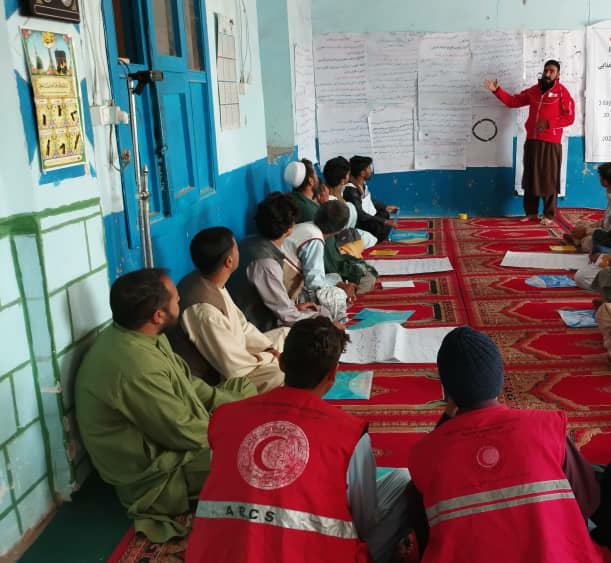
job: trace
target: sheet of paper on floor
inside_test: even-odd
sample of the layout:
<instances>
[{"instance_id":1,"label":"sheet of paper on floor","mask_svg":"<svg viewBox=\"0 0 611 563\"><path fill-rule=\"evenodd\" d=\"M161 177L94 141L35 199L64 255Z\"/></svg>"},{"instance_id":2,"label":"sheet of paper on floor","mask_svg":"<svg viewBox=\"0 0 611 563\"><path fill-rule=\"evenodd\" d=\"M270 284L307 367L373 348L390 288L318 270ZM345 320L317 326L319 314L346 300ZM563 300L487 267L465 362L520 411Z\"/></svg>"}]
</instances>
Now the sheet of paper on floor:
<instances>
[{"instance_id":1,"label":"sheet of paper on floor","mask_svg":"<svg viewBox=\"0 0 611 563\"><path fill-rule=\"evenodd\" d=\"M557 311L567 327L572 328L592 328L597 326L597 322L595 316L596 312L594 309L576 310L565 309Z\"/></svg>"},{"instance_id":2,"label":"sheet of paper on floor","mask_svg":"<svg viewBox=\"0 0 611 563\"><path fill-rule=\"evenodd\" d=\"M397 229L393 229L390 234L389 239L393 242L405 242L420 241L424 241L428 240L429 235L428 231L413 231Z\"/></svg>"},{"instance_id":3,"label":"sheet of paper on floor","mask_svg":"<svg viewBox=\"0 0 611 563\"><path fill-rule=\"evenodd\" d=\"M442 327L407 329L398 324L390 323L383 323L365 329L350 331L351 340L339 361L346 363L364 364L377 362L386 363L435 363L438 351L445 336L456 327Z\"/></svg>"},{"instance_id":4,"label":"sheet of paper on floor","mask_svg":"<svg viewBox=\"0 0 611 563\"><path fill-rule=\"evenodd\" d=\"M507 251L501 263L501 266L519 268L547 269L552 270L564 269L569 270L577 270L589 264L589 258L587 254L570 254L554 253L532 252L521 252Z\"/></svg>"},{"instance_id":5,"label":"sheet of paper on floor","mask_svg":"<svg viewBox=\"0 0 611 563\"><path fill-rule=\"evenodd\" d=\"M375 268L380 276L389 275L407 275L449 271L454 270L448 257L443 258L410 259L400 260L366 260L368 264Z\"/></svg>"},{"instance_id":6,"label":"sheet of paper on floor","mask_svg":"<svg viewBox=\"0 0 611 563\"><path fill-rule=\"evenodd\" d=\"M336 378L332 388L322 397L326 400L367 400L370 398L373 375L373 371L337 371Z\"/></svg>"},{"instance_id":7,"label":"sheet of paper on floor","mask_svg":"<svg viewBox=\"0 0 611 563\"><path fill-rule=\"evenodd\" d=\"M573 279L569 276L563 275L542 275L538 276L532 276L526 279L525 283L530 286L540 288L568 288L577 287L577 285Z\"/></svg>"},{"instance_id":8,"label":"sheet of paper on floor","mask_svg":"<svg viewBox=\"0 0 611 563\"><path fill-rule=\"evenodd\" d=\"M391 281L382 281L381 284L382 289L410 288L415 288L415 283L410 280L393 280Z\"/></svg>"}]
</instances>

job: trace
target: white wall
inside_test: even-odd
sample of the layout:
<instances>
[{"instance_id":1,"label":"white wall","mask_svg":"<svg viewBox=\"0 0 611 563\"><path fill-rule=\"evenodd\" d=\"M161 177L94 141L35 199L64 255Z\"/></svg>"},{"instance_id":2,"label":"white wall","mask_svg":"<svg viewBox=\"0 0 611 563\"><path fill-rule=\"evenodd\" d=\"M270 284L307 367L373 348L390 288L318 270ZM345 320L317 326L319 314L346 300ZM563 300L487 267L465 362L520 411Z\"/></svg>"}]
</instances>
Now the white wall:
<instances>
[{"instance_id":1,"label":"white wall","mask_svg":"<svg viewBox=\"0 0 611 563\"><path fill-rule=\"evenodd\" d=\"M244 0L246 13L236 9L240 3L233 0L207 0L206 5L210 60L210 74L212 78L215 128L219 173L223 173L265 157L267 153L266 146L265 119L259 51L257 12L256 0ZM234 130L222 131L220 127L220 117L218 107L218 90L216 78L216 57L215 12L233 18L236 23L236 34L239 35L239 23L241 19L243 29L249 28L248 38L250 45L250 76L245 95L240 96L241 128ZM245 32L242 52L247 49Z\"/></svg>"}]
</instances>

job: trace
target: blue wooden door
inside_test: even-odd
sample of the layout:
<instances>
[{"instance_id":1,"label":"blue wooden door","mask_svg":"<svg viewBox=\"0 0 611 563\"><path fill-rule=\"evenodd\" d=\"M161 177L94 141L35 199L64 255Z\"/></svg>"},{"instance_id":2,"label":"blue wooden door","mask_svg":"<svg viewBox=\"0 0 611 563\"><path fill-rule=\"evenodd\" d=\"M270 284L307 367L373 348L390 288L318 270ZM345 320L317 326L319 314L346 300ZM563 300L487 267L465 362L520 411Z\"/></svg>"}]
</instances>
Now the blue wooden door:
<instances>
[{"instance_id":1,"label":"blue wooden door","mask_svg":"<svg viewBox=\"0 0 611 563\"><path fill-rule=\"evenodd\" d=\"M114 99L123 107L127 107L127 90L123 77L127 71L161 70L165 80L149 84L137 101L141 162L149 167L149 188L151 192L151 226L155 264L169 268L174 278L178 278L191 268L187 243L199 226L197 217L205 203L205 197L213 192L216 166L208 66L205 8L203 0L148 0L141 2L130 0L107 0L105 4L110 67ZM140 243L137 231L137 203L133 164L126 164L122 172L125 207L125 225L131 248L125 249L134 265L140 261ZM128 126L117 126L117 138L120 151L134 151ZM114 26L115 45L111 40L113 36L108 24ZM129 59L128 63L118 61L119 56Z\"/></svg>"}]
</instances>

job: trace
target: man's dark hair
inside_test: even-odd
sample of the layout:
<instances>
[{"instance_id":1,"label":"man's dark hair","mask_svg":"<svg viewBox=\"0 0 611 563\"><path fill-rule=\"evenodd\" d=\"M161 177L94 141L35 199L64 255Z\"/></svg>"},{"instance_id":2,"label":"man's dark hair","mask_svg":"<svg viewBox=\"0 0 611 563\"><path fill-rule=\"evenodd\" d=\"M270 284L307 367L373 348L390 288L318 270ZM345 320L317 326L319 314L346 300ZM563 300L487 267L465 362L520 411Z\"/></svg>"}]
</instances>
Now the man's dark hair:
<instances>
[{"instance_id":1,"label":"man's dark hair","mask_svg":"<svg viewBox=\"0 0 611 563\"><path fill-rule=\"evenodd\" d=\"M201 274L206 275L212 274L218 271L233 248L234 243L234 236L231 230L225 227L211 227L203 230L196 234L190 245L190 252L192 260L194 264Z\"/></svg>"},{"instance_id":2,"label":"man's dark hair","mask_svg":"<svg viewBox=\"0 0 611 563\"><path fill-rule=\"evenodd\" d=\"M323 203L316 212L313 221L315 225L319 227L323 234L331 234L336 233L344 229L348 221L350 213L348 207L343 201L333 200Z\"/></svg>"},{"instance_id":3,"label":"man's dark hair","mask_svg":"<svg viewBox=\"0 0 611 563\"><path fill-rule=\"evenodd\" d=\"M156 310L163 309L169 301L170 294L163 282L163 278L169 274L165 268L147 268L130 272L116 279L110 290L110 304L113 320L122 327L132 330L138 329L150 320Z\"/></svg>"},{"instance_id":4,"label":"man's dark hair","mask_svg":"<svg viewBox=\"0 0 611 563\"><path fill-rule=\"evenodd\" d=\"M549 60L547 60L544 64L544 68L549 65L555 66L556 67L558 72L560 72L560 65L559 61L551 59Z\"/></svg>"},{"instance_id":5,"label":"man's dark hair","mask_svg":"<svg viewBox=\"0 0 611 563\"><path fill-rule=\"evenodd\" d=\"M294 189L297 191L303 191L307 185L309 180L315 176L315 170L313 164L310 160L304 158L299 162L302 162L306 169L306 173L303 182L298 186Z\"/></svg>"},{"instance_id":6,"label":"man's dark hair","mask_svg":"<svg viewBox=\"0 0 611 563\"><path fill-rule=\"evenodd\" d=\"M598 169L597 169L601 179L605 180L608 185L611 186L611 163L605 163L600 165L599 164Z\"/></svg>"},{"instance_id":7,"label":"man's dark hair","mask_svg":"<svg viewBox=\"0 0 611 563\"><path fill-rule=\"evenodd\" d=\"M263 201L258 204L255 216L255 222L258 232L265 238L271 240L276 240L286 233L296 222L299 212L298 208L289 194L278 192L271 192Z\"/></svg>"},{"instance_id":8,"label":"man's dark hair","mask_svg":"<svg viewBox=\"0 0 611 563\"><path fill-rule=\"evenodd\" d=\"M327 161L323 169L323 173L327 186L333 188L339 185L345 177L351 170L351 166L347 159L341 156L338 156Z\"/></svg>"},{"instance_id":9,"label":"man's dark hair","mask_svg":"<svg viewBox=\"0 0 611 563\"><path fill-rule=\"evenodd\" d=\"M365 156L360 156L356 155L350 158L351 176L356 177L373 162L372 158Z\"/></svg>"},{"instance_id":10,"label":"man's dark hair","mask_svg":"<svg viewBox=\"0 0 611 563\"><path fill-rule=\"evenodd\" d=\"M320 383L329 372L337 366L339 359L350 339L348 334L334 325L328 318L320 316L299 321L293 325L285 341L282 358L285 372L285 384L289 387L308 389L313 389Z\"/></svg>"}]
</instances>

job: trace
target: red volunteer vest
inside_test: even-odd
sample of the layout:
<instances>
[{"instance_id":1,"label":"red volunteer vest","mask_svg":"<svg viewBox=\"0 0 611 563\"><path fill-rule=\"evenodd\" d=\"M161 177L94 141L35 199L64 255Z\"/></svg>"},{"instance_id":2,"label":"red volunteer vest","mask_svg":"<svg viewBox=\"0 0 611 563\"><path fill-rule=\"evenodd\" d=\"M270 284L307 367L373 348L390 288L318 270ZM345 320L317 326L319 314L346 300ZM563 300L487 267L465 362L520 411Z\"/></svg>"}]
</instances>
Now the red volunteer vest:
<instances>
[{"instance_id":1,"label":"red volunteer vest","mask_svg":"<svg viewBox=\"0 0 611 563\"><path fill-rule=\"evenodd\" d=\"M499 406L466 412L446 422L413 447L409 466L415 486L422 493L430 528L428 542L422 562L523 563L603 562L602 552L591 540L579 508L562 468L566 452L566 414L555 411L514 410Z\"/></svg>"},{"instance_id":2,"label":"red volunteer vest","mask_svg":"<svg viewBox=\"0 0 611 563\"><path fill-rule=\"evenodd\" d=\"M253 563L346 562L369 561L366 546L358 539L347 501L347 469L356 444L366 430L366 422L346 414L308 391L282 387L259 396L222 406L215 411L209 427L209 440L213 453L210 474L201 493L186 553L187 563L213 562L218 563Z\"/></svg>"}]
</instances>

